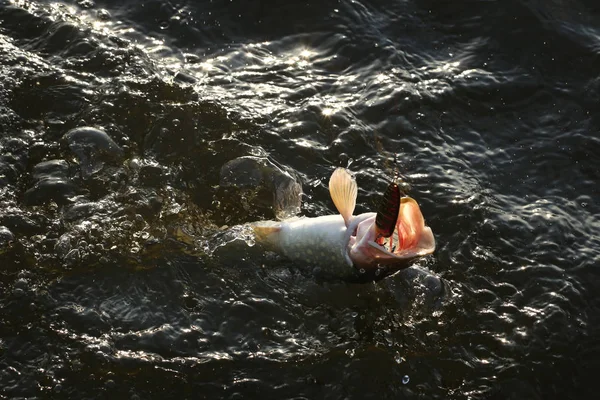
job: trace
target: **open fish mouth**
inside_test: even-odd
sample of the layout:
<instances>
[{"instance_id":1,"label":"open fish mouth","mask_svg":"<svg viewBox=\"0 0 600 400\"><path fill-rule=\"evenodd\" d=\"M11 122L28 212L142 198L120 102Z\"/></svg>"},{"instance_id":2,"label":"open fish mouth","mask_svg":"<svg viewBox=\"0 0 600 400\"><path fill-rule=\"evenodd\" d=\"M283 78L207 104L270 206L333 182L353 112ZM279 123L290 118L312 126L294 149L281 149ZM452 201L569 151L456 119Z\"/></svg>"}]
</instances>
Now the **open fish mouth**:
<instances>
[{"instance_id":1,"label":"open fish mouth","mask_svg":"<svg viewBox=\"0 0 600 400\"><path fill-rule=\"evenodd\" d=\"M400 201L400 205L397 218L393 232L388 238L380 234L377 228L377 235L374 239L369 241L368 244L379 252L374 255L378 258L402 259L429 254L433 252L435 248L435 240L432 232L430 228L426 226L420 209L416 201L409 197L403 197Z\"/></svg>"},{"instance_id":2,"label":"open fish mouth","mask_svg":"<svg viewBox=\"0 0 600 400\"><path fill-rule=\"evenodd\" d=\"M397 184L393 183L388 186L377 213L368 213L353 217L358 188L355 179L343 168L337 168L333 173L329 182L330 194L337 209L343 218L346 229L343 242L348 244L344 251L347 263L351 265L363 267L372 267L378 264L391 264L412 258L432 253L435 248L435 241L431 229L427 227L417 202L409 197L403 197Z\"/></svg>"},{"instance_id":3,"label":"open fish mouth","mask_svg":"<svg viewBox=\"0 0 600 400\"><path fill-rule=\"evenodd\" d=\"M398 249L399 250L402 248L401 239L397 232L398 231L394 231L392 236L388 237L380 236L375 240L375 244L376 244L384 250L388 252L393 253Z\"/></svg>"},{"instance_id":4,"label":"open fish mouth","mask_svg":"<svg viewBox=\"0 0 600 400\"><path fill-rule=\"evenodd\" d=\"M423 217L417 202L413 199L404 195L396 182L391 182L382 196L381 202L377 210L374 229L375 233L375 240L370 240L369 245L373 247L378 246L380 251L389 257L395 258L408 251L413 254L415 249L420 254L424 252L433 251L434 244L430 229L425 226Z\"/></svg>"}]
</instances>

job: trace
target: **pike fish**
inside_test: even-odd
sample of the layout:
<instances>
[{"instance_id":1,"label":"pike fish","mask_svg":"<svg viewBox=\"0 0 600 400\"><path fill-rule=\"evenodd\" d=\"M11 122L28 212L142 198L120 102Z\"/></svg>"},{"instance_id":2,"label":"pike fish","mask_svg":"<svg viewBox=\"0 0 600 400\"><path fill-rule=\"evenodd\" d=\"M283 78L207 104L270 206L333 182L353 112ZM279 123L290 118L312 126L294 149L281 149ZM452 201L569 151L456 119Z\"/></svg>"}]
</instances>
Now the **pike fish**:
<instances>
[{"instance_id":1,"label":"pike fish","mask_svg":"<svg viewBox=\"0 0 600 400\"><path fill-rule=\"evenodd\" d=\"M378 211L354 215L358 188L354 178L345 168L337 168L330 177L329 184L330 195L339 214L311 218L307 217L296 218L279 221L262 221L251 224L258 242L294 261L319 266L326 272L343 275L352 273L373 271L380 267L401 269L408 266L408 261L432 253L435 248L435 240L431 229L426 225L418 204L414 199L402 195L397 185L392 183L386 192Z\"/></svg>"}]
</instances>

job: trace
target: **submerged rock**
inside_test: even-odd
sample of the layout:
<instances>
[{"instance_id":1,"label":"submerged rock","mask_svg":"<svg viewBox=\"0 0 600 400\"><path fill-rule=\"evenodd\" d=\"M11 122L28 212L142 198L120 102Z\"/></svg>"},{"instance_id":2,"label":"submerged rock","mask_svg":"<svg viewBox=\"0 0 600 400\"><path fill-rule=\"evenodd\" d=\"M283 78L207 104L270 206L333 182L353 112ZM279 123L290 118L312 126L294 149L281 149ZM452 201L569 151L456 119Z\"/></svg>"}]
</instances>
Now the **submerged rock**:
<instances>
[{"instance_id":1,"label":"submerged rock","mask_svg":"<svg viewBox=\"0 0 600 400\"><path fill-rule=\"evenodd\" d=\"M11 247L15 239L14 235L8 228L4 226L0 226L0 254L4 253L7 250Z\"/></svg>"},{"instance_id":2,"label":"submerged rock","mask_svg":"<svg viewBox=\"0 0 600 400\"><path fill-rule=\"evenodd\" d=\"M67 176L69 171L69 167L68 163L64 160L60 159L55 159L42 162L34 166L32 173L34 179L38 180L43 179L49 177L58 177L63 178Z\"/></svg>"},{"instance_id":3,"label":"submerged rock","mask_svg":"<svg viewBox=\"0 0 600 400\"><path fill-rule=\"evenodd\" d=\"M25 170L28 160L28 144L23 139L17 138L10 138L0 144L0 187L5 187L9 185L16 185Z\"/></svg>"},{"instance_id":4,"label":"submerged rock","mask_svg":"<svg viewBox=\"0 0 600 400\"><path fill-rule=\"evenodd\" d=\"M30 236L47 233L49 229L48 224L49 221L47 217L41 214L36 214L26 215L20 210L11 210L10 212L3 214L0 213L0 226L4 226L13 233L19 236Z\"/></svg>"},{"instance_id":5,"label":"submerged rock","mask_svg":"<svg viewBox=\"0 0 600 400\"><path fill-rule=\"evenodd\" d=\"M33 187L27 190L24 195L24 204L29 206L46 204L49 202L53 201L60 205L69 203L69 199L76 194L75 186L71 182L58 178L48 178L35 183Z\"/></svg>"},{"instance_id":6,"label":"submerged rock","mask_svg":"<svg viewBox=\"0 0 600 400\"><path fill-rule=\"evenodd\" d=\"M32 174L35 182L32 187L27 190L24 195L24 203L29 206L46 204L51 201L53 201L60 205L68 204L73 196L77 194L77 188L71 181L69 177L69 164L64 160L57 159L41 162L34 167Z\"/></svg>"},{"instance_id":7,"label":"submerged rock","mask_svg":"<svg viewBox=\"0 0 600 400\"><path fill-rule=\"evenodd\" d=\"M417 304L427 309L435 311L440 308L444 300L448 294L444 280L440 277L425 268L417 266L412 267L401 270L381 281L395 296L398 303L404 308L408 308Z\"/></svg>"},{"instance_id":8,"label":"submerged rock","mask_svg":"<svg viewBox=\"0 0 600 400\"><path fill-rule=\"evenodd\" d=\"M105 210L101 203L93 202L83 201L64 208L63 216L64 220L70 222L86 219L98 214L99 214Z\"/></svg>"},{"instance_id":9,"label":"submerged rock","mask_svg":"<svg viewBox=\"0 0 600 400\"><path fill-rule=\"evenodd\" d=\"M93 127L80 127L71 130L64 135L63 139L67 142L70 149L76 156L80 164L82 177L87 178L99 171L104 167L105 162L122 160L124 153L121 147L104 131Z\"/></svg>"},{"instance_id":10,"label":"submerged rock","mask_svg":"<svg viewBox=\"0 0 600 400\"><path fill-rule=\"evenodd\" d=\"M239 157L228 162L221 168L220 175L220 186L225 187L248 188L255 188L262 184L263 178L263 169L265 165L258 158L250 157Z\"/></svg>"},{"instance_id":11,"label":"submerged rock","mask_svg":"<svg viewBox=\"0 0 600 400\"><path fill-rule=\"evenodd\" d=\"M228 162L221 168L219 185L224 188L235 188L244 191L255 191L259 194L255 197L259 202L265 200L272 206L276 217L282 219L295 215L300 211L302 190L301 184L291 175L265 158L246 156L234 159ZM261 197L261 192L266 194Z\"/></svg>"}]
</instances>

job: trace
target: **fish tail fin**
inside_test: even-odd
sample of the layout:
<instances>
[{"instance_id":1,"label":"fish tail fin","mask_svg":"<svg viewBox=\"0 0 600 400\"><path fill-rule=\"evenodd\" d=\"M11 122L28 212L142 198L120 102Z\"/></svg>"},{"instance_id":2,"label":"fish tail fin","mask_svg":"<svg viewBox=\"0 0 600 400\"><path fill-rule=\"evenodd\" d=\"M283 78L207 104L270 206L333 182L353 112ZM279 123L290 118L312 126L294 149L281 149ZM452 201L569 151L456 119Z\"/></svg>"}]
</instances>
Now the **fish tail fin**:
<instances>
[{"instance_id":1,"label":"fish tail fin","mask_svg":"<svg viewBox=\"0 0 600 400\"><path fill-rule=\"evenodd\" d=\"M251 225L255 235L257 241L263 244L273 247L278 247L279 241L279 234L281 230L281 224L277 222L268 221L266 222L258 222Z\"/></svg>"}]
</instances>

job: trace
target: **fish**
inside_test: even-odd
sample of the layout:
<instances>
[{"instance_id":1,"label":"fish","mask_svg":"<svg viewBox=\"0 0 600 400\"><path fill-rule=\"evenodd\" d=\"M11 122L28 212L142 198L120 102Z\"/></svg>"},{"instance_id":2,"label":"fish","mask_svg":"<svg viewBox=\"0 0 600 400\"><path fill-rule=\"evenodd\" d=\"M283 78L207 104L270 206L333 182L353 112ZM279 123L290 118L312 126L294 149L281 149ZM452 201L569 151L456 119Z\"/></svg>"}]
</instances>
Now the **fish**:
<instances>
[{"instance_id":1,"label":"fish","mask_svg":"<svg viewBox=\"0 0 600 400\"><path fill-rule=\"evenodd\" d=\"M435 249L435 239L431 228L426 225L418 203L410 197L403 196L397 184L393 183L388 186L378 212L370 212L354 215L358 191L356 180L347 169L339 167L332 174L329 181L329 192L338 214L313 217L296 217L278 221L261 221L250 224L257 242L295 262L312 264L334 274L352 274L370 272L382 267L400 269L408 267L411 260L431 254Z\"/></svg>"}]
</instances>

